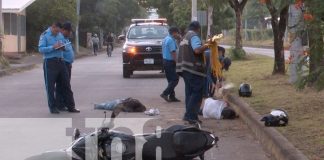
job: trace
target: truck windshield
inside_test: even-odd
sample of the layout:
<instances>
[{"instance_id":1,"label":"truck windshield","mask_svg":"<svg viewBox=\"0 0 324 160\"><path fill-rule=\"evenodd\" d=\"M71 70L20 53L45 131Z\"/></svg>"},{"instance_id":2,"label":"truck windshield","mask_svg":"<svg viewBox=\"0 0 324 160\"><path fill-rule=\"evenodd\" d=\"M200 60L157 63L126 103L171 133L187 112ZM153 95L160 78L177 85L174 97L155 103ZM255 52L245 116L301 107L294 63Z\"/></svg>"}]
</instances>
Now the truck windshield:
<instances>
[{"instance_id":1,"label":"truck windshield","mask_svg":"<svg viewBox=\"0 0 324 160\"><path fill-rule=\"evenodd\" d=\"M128 34L128 38L131 39L161 39L165 38L168 34L168 27L166 26L157 26L150 25L146 26L135 26L130 29Z\"/></svg>"}]
</instances>

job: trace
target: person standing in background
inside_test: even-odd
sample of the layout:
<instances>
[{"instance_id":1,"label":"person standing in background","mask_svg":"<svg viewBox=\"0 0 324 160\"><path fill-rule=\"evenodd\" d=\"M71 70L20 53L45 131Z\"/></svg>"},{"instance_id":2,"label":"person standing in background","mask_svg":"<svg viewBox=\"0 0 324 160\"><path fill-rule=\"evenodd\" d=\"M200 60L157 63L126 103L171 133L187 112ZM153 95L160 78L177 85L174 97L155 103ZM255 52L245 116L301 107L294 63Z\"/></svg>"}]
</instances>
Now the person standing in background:
<instances>
[{"instance_id":1,"label":"person standing in background","mask_svg":"<svg viewBox=\"0 0 324 160\"><path fill-rule=\"evenodd\" d=\"M174 88L178 85L179 79L179 77L176 72L177 51L177 46L176 39L174 38L178 37L179 31L179 29L175 27L171 27L169 30L169 35L164 39L162 43L163 63L163 67L168 82L168 86L167 87L160 96L166 101L169 102L180 102L180 100L176 98Z\"/></svg>"},{"instance_id":2,"label":"person standing in background","mask_svg":"<svg viewBox=\"0 0 324 160\"><path fill-rule=\"evenodd\" d=\"M64 23L62 28L61 31L64 37L64 44L66 44L64 49L63 52L63 56L66 67L68 72L69 79L69 83L71 86L71 80L72 64L74 61L74 52L71 41L68 39L71 37L72 31L72 26L70 22L65 22L67 23ZM66 94L63 91L62 85L59 83L57 83L56 88L56 98L57 96L58 109L61 111L67 111L68 109L65 101L63 97L64 97L63 94Z\"/></svg>"},{"instance_id":3,"label":"person standing in background","mask_svg":"<svg viewBox=\"0 0 324 160\"><path fill-rule=\"evenodd\" d=\"M92 38L93 51L95 56L97 56L97 53L99 49L99 45L100 41L97 34L94 34L94 36Z\"/></svg>"},{"instance_id":4,"label":"person standing in background","mask_svg":"<svg viewBox=\"0 0 324 160\"><path fill-rule=\"evenodd\" d=\"M69 83L69 78L67 69L65 63L63 59L63 50L65 49L64 45L65 37L59 32L62 27L61 23L53 23L51 27L50 27L44 32L40 36L38 48L40 53L43 54L44 64L43 62L44 76L46 89L49 109L51 114L59 114L58 106L55 94L55 87L59 82L62 86L62 92L66 93L63 94L63 98L66 102L67 107L69 112L76 113L81 112L75 108L75 104L73 94L71 87Z\"/></svg>"}]
</instances>

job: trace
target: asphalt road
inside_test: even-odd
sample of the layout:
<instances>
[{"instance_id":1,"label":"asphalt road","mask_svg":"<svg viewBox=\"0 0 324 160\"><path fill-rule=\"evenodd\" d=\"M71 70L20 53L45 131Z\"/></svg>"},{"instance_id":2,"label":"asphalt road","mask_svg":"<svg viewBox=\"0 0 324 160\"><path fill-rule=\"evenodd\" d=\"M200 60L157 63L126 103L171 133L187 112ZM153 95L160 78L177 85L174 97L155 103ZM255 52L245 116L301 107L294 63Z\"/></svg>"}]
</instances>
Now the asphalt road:
<instances>
[{"instance_id":1,"label":"asphalt road","mask_svg":"<svg viewBox=\"0 0 324 160\"><path fill-rule=\"evenodd\" d=\"M137 126L135 130L141 130L142 123L144 127L144 132L153 132L158 126L167 127L176 124L185 124L181 119L184 112L184 102L171 104L163 101L159 96L166 85L166 81L164 77L159 71L141 72L135 72L135 75L130 79L122 79L121 49L116 49L113 55L110 59L104 54L94 57L89 57L77 60L73 65L72 78L72 86L74 93L77 107L81 110L80 114L61 113L60 115L53 115L49 114L46 100L42 68L41 65L32 70L0 78L0 160L20 160L34 154L67 146L71 141L71 128L76 127L80 128L84 131L89 132L94 126L91 122L99 126L103 117L103 111L93 110L93 104L121 98L132 97L139 99L148 108L158 108L161 113L159 116L149 117L141 113L122 113L119 117L126 118L125 122L132 127ZM205 157L209 160L266 160L270 159L264 151L258 141L253 136L247 127L240 119L228 121L224 120L209 120L203 119L203 129L211 131L220 138L218 148L214 148L209 151ZM180 80L180 84L176 89L176 93L179 99L184 100L184 87L183 80ZM145 118L152 118L148 123L144 123Z\"/></svg>"},{"instance_id":2,"label":"asphalt road","mask_svg":"<svg viewBox=\"0 0 324 160\"><path fill-rule=\"evenodd\" d=\"M243 47L243 48L247 53L254 54L262 55L274 58L274 49L261 48L247 47ZM288 59L289 55L289 51L285 51L285 59ZM225 48L231 48L231 46L225 45L220 45L223 46Z\"/></svg>"}]
</instances>

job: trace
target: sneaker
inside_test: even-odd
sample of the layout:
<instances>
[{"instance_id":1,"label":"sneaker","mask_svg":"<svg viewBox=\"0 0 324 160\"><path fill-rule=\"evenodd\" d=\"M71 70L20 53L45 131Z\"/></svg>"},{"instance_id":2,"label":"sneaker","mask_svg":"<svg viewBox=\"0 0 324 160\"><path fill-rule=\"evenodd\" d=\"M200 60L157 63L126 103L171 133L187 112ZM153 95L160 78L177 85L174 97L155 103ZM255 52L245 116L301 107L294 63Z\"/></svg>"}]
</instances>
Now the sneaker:
<instances>
[{"instance_id":1,"label":"sneaker","mask_svg":"<svg viewBox=\"0 0 324 160\"><path fill-rule=\"evenodd\" d=\"M170 101L167 95L161 94L160 97L164 99L166 102L170 102Z\"/></svg>"}]
</instances>

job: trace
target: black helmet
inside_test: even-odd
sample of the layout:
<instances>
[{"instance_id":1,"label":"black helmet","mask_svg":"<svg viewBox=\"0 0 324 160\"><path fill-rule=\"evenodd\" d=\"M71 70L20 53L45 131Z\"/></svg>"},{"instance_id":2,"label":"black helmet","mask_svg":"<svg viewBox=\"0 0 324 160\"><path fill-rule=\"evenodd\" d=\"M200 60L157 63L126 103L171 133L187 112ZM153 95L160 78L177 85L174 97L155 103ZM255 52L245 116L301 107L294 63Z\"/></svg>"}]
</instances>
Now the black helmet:
<instances>
[{"instance_id":1,"label":"black helmet","mask_svg":"<svg viewBox=\"0 0 324 160\"><path fill-rule=\"evenodd\" d=\"M287 112L282 109L275 109L271 111L271 113L265 116L260 120L263 121L264 121L265 126L274 126L272 127L286 126L288 124L289 118Z\"/></svg>"},{"instance_id":2,"label":"black helmet","mask_svg":"<svg viewBox=\"0 0 324 160\"><path fill-rule=\"evenodd\" d=\"M251 97L252 95L252 89L251 85L246 83L242 83L240 86L239 91L239 96L244 97Z\"/></svg>"}]
</instances>

